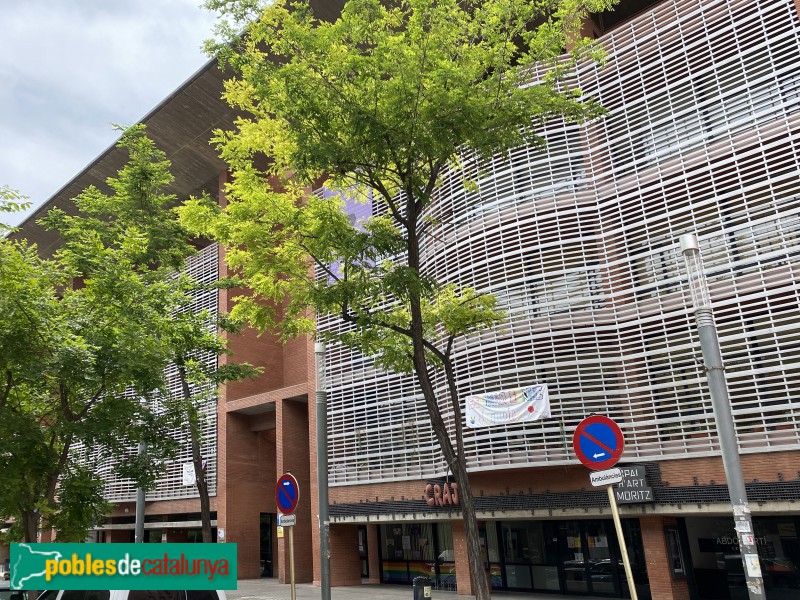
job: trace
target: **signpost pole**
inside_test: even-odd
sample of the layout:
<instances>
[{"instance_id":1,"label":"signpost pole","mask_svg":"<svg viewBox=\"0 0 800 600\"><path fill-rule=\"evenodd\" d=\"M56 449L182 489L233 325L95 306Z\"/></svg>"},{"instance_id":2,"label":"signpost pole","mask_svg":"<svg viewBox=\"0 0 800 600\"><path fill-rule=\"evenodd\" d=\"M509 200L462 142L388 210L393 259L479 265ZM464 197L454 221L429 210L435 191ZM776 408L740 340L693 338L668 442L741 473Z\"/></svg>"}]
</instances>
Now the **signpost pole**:
<instances>
[{"instance_id":1,"label":"signpost pole","mask_svg":"<svg viewBox=\"0 0 800 600\"><path fill-rule=\"evenodd\" d=\"M295 571L294 553L293 536L293 531L294 527L288 527L289 556L290 570L290 578L291 600L296 600Z\"/></svg>"},{"instance_id":2,"label":"signpost pole","mask_svg":"<svg viewBox=\"0 0 800 600\"><path fill-rule=\"evenodd\" d=\"M300 499L300 491L298 482L291 473L287 472L279 477L276 487L275 495L276 505L280 512L279 519L279 523L283 525L282 517L287 516L291 517L286 521L292 524L286 527L288 530L289 558L289 563L291 590L291 600L296 600L295 572L294 559L293 531L296 520L294 513Z\"/></svg>"},{"instance_id":3,"label":"signpost pole","mask_svg":"<svg viewBox=\"0 0 800 600\"><path fill-rule=\"evenodd\" d=\"M316 436L318 493L320 561L321 600L331 600L330 551L329 531L330 527L329 509L328 464L327 413L327 400L325 376L325 366L326 348L325 343L317 342L315 346L315 352L317 371L316 410Z\"/></svg>"},{"instance_id":4,"label":"signpost pole","mask_svg":"<svg viewBox=\"0 0 800 600\"><path fill-rule=\"evenodd\" d=\"M608 485L607 489L614 522L621 552L628 586L632 600L638 600L638 598L633 578L620 518L616 502L613 485Z\"/></svg>"}]
</instances>

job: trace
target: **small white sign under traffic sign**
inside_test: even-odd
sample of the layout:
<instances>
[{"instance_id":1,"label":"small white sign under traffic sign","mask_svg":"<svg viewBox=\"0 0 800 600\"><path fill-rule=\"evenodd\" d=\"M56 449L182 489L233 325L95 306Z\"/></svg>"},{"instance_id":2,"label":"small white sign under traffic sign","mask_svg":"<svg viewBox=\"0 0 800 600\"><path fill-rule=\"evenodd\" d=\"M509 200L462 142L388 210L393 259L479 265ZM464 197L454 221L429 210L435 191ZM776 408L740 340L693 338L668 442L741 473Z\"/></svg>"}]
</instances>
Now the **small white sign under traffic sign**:
<instances>
[{"instance_id":1,"label":"small white sign under traffic sign","mask_svg":"<svg viewBox=\"0 0 800 600\"><path fill-rule=\"evenodd\" d=\"M592 472L590 475L590 481L593 487L599 487L612 485L621 482L623 478L622 470L619 468L612 468L605 470Z\"/></svg>"},{"instance_id":2,"label":"small white sign under traffic sign","mask_svg":"<svg viewBox=\"0 0 800 600\"><path fill-rule=\"evenodd\" d=\"M297 519L296 514L282 514L278 513L278 521L277 525L281 527L286 527L295 526Z\"/></svg>"}]
</instances>

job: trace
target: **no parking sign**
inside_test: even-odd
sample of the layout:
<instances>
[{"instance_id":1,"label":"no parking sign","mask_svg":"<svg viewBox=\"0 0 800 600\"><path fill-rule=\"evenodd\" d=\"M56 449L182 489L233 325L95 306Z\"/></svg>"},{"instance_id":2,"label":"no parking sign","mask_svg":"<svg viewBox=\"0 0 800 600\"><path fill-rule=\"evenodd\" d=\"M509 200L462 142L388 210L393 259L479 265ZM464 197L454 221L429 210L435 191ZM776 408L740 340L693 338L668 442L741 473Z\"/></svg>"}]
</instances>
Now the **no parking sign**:
<instances>
[{"instance_id":1,"label":"no parking sign","mask_svg":"<svg viewBox=\"0 0 800 600\"><path fill-rule=\"evenodd\" d=\"M593 470L602 470L611 468L620 460L624 447L624 443L621 430L613 420L601 415L593 415L584 419L575 430L573 437L573 447L578 458L584 465Z\"/></svg>"},{"instance_id":2,"label":"no parking sign","mask_svg":"<svg viewBox=\"0 0 800 600\"><path fill-rule=\"evenodd\" d=\"M295 477L289 473L284 473L278 480L275 494L276 504L279 511L285 515L291 515L295 510L299 501L299 485Z\"/></svg>"}]
</instances>

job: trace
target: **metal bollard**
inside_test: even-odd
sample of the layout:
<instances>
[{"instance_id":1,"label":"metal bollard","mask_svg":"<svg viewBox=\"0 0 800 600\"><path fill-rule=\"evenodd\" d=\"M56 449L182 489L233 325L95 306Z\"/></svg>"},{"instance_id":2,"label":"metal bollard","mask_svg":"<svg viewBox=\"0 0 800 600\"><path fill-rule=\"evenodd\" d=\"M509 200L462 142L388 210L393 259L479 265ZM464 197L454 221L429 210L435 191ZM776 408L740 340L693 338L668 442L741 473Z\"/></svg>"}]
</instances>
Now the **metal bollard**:
<instances>
[{"instance_id":1,"label":"metal bollard","mask_svg":"<svg viewBox=\"0 0 800 600\"><path fill-rule=\"evenodd\" d=\"M413 600L429 600L431 597L431 581L428 577L420 576L413 579Z\"/></svg>"}]
</instances>

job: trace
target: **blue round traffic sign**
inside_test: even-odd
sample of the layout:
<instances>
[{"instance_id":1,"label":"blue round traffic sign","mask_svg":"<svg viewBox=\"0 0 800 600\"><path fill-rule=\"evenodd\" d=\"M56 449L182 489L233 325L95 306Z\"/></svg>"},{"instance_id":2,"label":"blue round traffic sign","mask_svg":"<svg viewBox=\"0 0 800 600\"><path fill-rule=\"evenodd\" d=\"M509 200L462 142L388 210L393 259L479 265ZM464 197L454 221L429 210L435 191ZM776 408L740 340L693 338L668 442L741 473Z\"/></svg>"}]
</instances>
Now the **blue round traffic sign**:
<instances>
[{"instance_id":1,"label":"blue round traffic sign","mask_svg":"<svg viewBox=\"0 0 800 600\"><path fill-rule=\"evenodd\" d=\"M281 475L278 481L276 487L275 497L278 510L285 515L292 514L296 508L299 501L299 486L295 477L289 473Z\"/></svg>"},{"instance_id":2,"label":"blue round traffic sign","mask_svg":"<svg viewBox=\"0 0 800 600\"><path fill-rule=\"evenodd\" d=\"M615 422L610 418L600 415L593 415L583 420L576 429L573 436L573 447L580 462L592 470L602 470L610 468L618 462L624 449L624 443L621 431Z\"/></svg>"}]
</instances>

